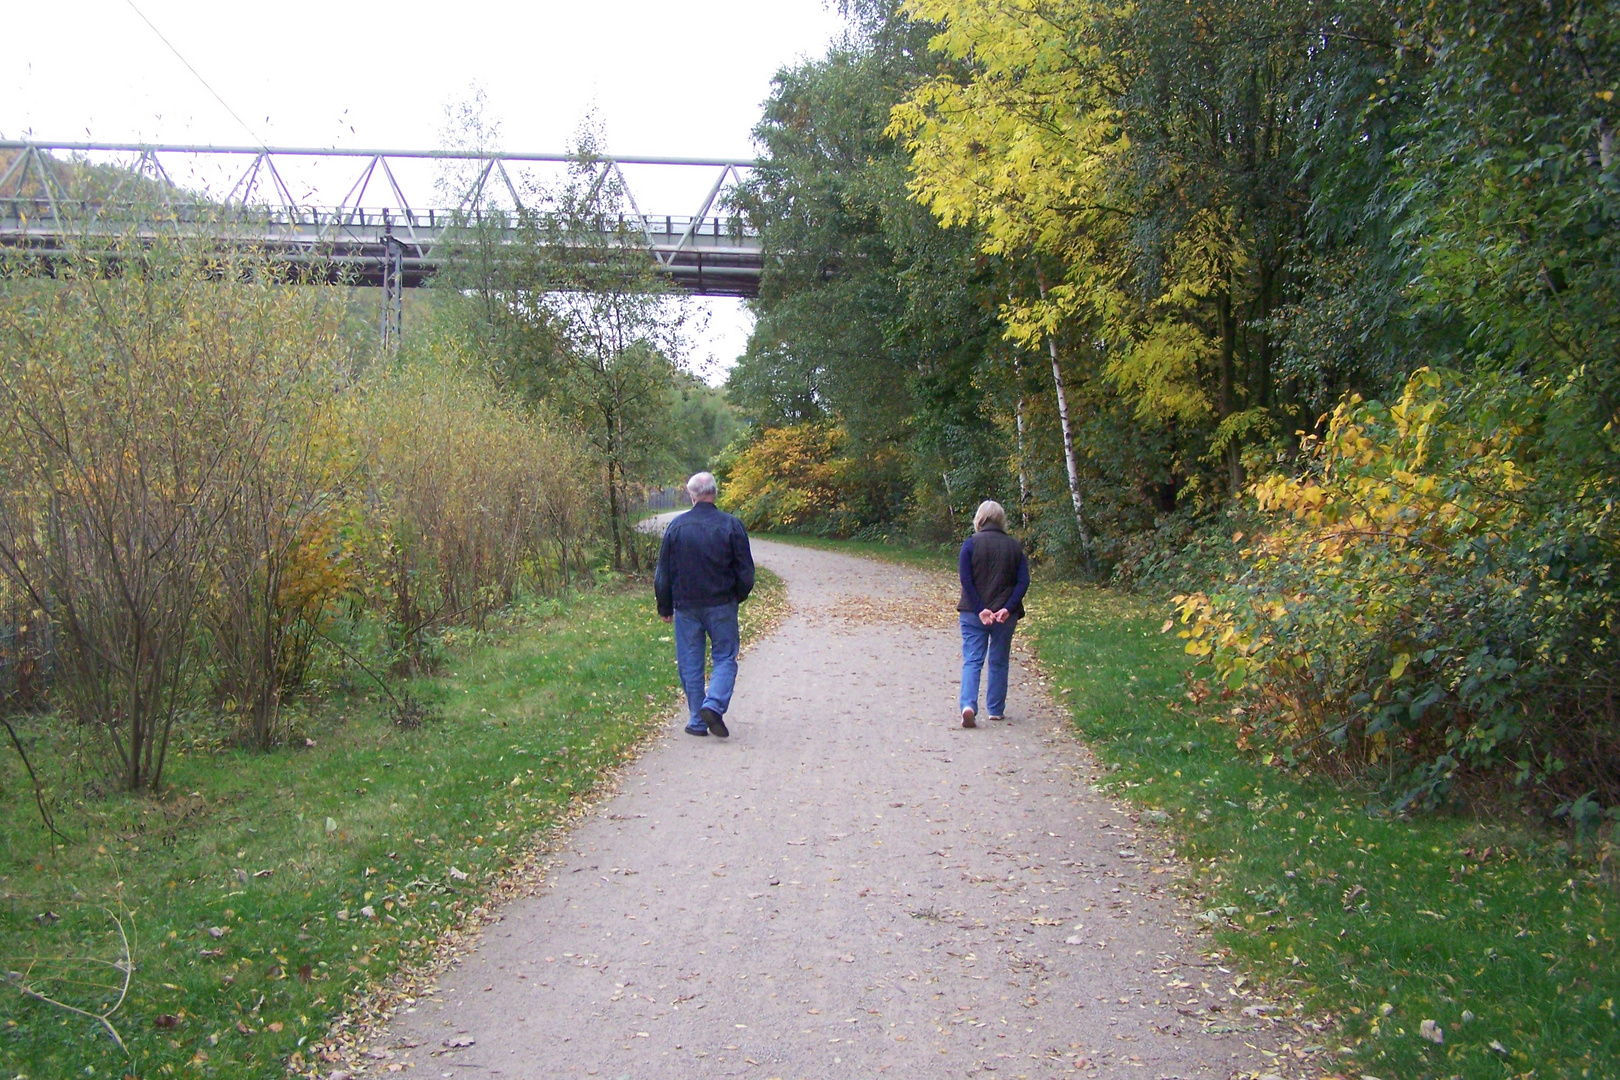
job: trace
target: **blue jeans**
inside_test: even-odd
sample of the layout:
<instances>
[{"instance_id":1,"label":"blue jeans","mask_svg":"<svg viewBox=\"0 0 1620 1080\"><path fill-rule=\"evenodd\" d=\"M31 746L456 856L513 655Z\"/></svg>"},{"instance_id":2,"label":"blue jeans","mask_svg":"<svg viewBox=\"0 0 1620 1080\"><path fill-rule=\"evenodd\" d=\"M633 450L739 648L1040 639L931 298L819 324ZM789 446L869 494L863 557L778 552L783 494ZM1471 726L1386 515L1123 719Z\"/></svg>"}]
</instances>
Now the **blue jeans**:
<instances>
[{"instance_id":1,"label":"blue jeans","mask_svg":"<svg viewBox=\"0 0 1620 1080\"><path fill-rule=\"evenodd\" d=\"M959 708L977 708L981 671L988 658L988 677L986 689L987 716L1003 717L1005 710L1011 644L1017 622L1016 618L986 626L981 623L978 614L960 613L963 659Z\"/></svg>"},{"instance_id":2,"label":"blue jeans","mask_svg":"<svg viewBox=\"0 0 1620 1080\"><path fill-rule=\"evenodd\" d=\"M689 704L690 722L697 723L699 710L706 707L723 716L727 711L735 683L739 646L738 603L732 602L705 608L675 609L673 617L674 638L679 675ZM705 688L705 636L709 644L713 663L712 674Z\"/></svg>"}]
</instances>

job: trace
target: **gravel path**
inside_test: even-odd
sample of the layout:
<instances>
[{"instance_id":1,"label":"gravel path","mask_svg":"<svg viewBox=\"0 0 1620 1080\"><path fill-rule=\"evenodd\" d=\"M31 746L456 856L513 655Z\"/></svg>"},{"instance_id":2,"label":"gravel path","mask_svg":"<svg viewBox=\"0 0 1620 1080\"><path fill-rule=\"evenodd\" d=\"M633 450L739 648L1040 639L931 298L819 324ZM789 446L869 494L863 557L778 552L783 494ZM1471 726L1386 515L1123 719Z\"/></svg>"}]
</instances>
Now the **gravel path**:
<instances>
[{"instance_id":1,"label":"gravel path","mask_svg":"<svg viewBox=\"0 0 1620 1080\"><path fill-rule=\"evenodd\" d=\"M963 731L954 710L959 658L951 584L938 576L829 552L756 541L756 558L786 580L792 614L743 658L727 741L686 737L673 725L624 776L621 789L574 832L539 893L511 904L468 956L378 1040L417 1076L668 1078L742 1076L762 1079L863 1078L1227 1077L1259 1068L1258 1038L1228 991L1231 976L1199 956L1190 926L1167 895L1169 878L1147 829L1089 787L1090 760L1063 728L1027 662L1014 669L1008 721Z\"/></svg>"}]
</instances>

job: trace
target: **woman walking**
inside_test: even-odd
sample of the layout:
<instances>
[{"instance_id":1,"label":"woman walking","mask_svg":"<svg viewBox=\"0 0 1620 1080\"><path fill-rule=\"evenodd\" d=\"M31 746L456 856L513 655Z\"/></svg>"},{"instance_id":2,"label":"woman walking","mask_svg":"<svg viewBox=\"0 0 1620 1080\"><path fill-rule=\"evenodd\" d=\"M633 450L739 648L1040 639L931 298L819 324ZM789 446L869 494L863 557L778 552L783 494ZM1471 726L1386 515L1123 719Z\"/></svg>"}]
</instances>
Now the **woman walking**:
<instances>
[{"instance_id":1,"label":"woman walking","mask_svg":"<svg viewBox=\"0 0 1620 1080\"><path fill-rule=\"evenodd\" d=\"M958 606L963 658L960 698L962 728L976 728L980 675L987 659L989 668L985 702L990 720L1004 719L1011 643L1018 619L1024 615L1022 600L1029 586L1028 559L1019 541L1005 532L1006 514L1000 503L988 499L980 504L974 516L975 533L963 542L959 557L959 573L962 589Z\"/></svg>"}]
</instances>

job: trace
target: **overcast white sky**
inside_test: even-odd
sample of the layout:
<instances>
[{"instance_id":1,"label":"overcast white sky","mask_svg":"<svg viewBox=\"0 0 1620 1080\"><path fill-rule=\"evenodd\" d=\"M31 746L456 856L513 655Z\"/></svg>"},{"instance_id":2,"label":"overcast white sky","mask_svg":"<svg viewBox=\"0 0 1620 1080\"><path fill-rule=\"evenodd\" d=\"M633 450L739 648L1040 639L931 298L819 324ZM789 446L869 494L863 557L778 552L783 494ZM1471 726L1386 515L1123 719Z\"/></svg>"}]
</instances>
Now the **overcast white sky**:
<instances>
[{"instance_id":1,"label":"overcast white sky","mask_svg":"<svg viewBox=\"0 0 1620 1080\"><path fill-rule=\"evenodd\" d=\"M403 0L385 5L354 0L281 0L270 6L213 0L97 0L57 0L53 3L6 5L7 55L0 83L0 137L431 149L439 144L447 104L469 99L473 85L483 88L506 150L565 151L585 115L594 112L613 154L752 158L749 134L777 69L823 52L842 27L835 9L823 0L529 0L470 0L449 4ZM726 367L743 349L750 321L738 302L719 299L703 302L712 315L698 354ZM632 178L646 211L689 214L713 176ZM143 14L197 71L194 75L141 19ZM344 193L322 190L323 201L336 202Z\"/></svg>"}]
</instances>

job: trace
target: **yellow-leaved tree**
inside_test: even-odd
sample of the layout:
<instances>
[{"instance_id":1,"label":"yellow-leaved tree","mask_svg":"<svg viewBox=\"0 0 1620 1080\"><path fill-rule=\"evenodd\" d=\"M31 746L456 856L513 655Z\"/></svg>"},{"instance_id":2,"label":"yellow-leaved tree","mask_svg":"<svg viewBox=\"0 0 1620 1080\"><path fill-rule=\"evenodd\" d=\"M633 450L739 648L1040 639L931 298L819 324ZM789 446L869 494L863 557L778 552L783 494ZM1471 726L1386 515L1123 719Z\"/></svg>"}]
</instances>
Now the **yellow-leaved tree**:
<instances>
[{"instance_id":1,"label":"yellow-leaved tree","mask_svg":"<svg viewBox=\"0 0 1620 1080\"><path fill-rule=\"evenodd\" d=\"M906 11L942 27L931 43L960 67L925 83L892 112L891 134L905 139L913 157L913 194L945 223L973 225L986 254L1007 259L1033 279L1034 290L1011 293L1002 313L1009 340L1047 352L1052 362L1076 511L1080 510L1072 428L1064 393L1064 366L1105 378L1143 423L1176 431L1185 451L1224 465L1228 491L1242 485L1241 448L1274 434L1279 416L1298 411L1279 404L1270 318L1287 299L1286 258L1299 233L1303 207L1291 194L1288 82L1294 64L1273 31L1299 16L1226 4L1102 3L1091 0L911 0Z\"/></svg>"},{"instance_id":2,"label":"yellow-leaved tree","mask_svg":"<svg viewBox=\"0 0 1620 1080\"><path fill-rule=\"evenodd\" d=\"M1105 206L1109 160L1127 147L1110 100L1117 81L1107 58L1096 47L1075 51L1073 34L1064 28L1100 18L1106 6L1087 3L1043 4L1026 0L915 0L906 8L912 16L942 25L931 46L964 65L970 76L942 75L927 81L892 111L891 136L904 138L913 158L912 194L947 226L975 226L985 254L1030 261L1035 271L1036 296L1021 298L1011 291L1002 312L1009 339L1026 348L1046 350L1051 364L1071 498L1083 545L1088 541L1071 418L1061 362L1060 337L1095 363L1102 315L1120 303L1101 251L1121 219ZM1049 283L1042 264L1059 266L1058 280Z\"/></svg>"}]
</instances>

